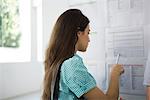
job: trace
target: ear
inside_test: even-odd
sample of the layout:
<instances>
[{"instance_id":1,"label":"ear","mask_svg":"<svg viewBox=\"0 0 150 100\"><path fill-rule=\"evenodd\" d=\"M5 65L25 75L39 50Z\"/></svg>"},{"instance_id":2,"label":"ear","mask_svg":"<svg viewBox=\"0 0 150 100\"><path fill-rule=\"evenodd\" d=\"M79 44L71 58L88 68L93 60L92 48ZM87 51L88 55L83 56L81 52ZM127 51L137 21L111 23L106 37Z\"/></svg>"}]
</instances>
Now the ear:
<instances>
[{"instance_id":1,"label":"ear","mask_svg":"<svg viewBox=\"0 0 150 100\"><path fill-rule=\"evenodd\" d=\"M78 31L77 34L78 37L80 37L83 33L84 32Z\"/></svg>"}]
</instances>

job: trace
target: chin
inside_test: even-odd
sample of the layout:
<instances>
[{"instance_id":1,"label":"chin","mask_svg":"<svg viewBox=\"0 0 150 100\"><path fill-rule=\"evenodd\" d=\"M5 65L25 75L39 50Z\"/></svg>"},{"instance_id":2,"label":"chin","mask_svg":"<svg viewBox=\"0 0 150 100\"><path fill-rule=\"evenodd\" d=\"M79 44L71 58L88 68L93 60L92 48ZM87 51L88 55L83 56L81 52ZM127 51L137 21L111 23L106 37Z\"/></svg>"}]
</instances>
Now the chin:
<instances>
[{"instance_id":1,"label":"chin","mask_svg":"<svg viewBox=\"0 0 150 100\"><path fill-rule=\"evenodd\" d=\"M84 49L78 51L85 52L86 52L86 49L82 50Z\"/></svg>"}]
</instances>

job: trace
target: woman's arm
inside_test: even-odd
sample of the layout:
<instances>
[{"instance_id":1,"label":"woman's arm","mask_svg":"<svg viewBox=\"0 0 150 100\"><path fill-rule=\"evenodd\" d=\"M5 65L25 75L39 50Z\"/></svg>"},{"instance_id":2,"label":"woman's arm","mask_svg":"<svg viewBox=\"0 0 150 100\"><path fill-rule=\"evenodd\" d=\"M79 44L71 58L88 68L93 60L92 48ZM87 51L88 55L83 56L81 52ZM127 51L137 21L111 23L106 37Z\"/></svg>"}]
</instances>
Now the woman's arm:
<instances>
[{"instance_id":1,"label":"woman's arm","mask_svg":"<svg viewBox=\"0 0 150 100\"><path fill-rule=\"evenodd\" d=\"M90 91L83 95L87 100L118 100L119 94L119 79L120 75L123 71L123 67L120 65L114 65L111 73L110 81L108 90L105 95L98 87L96 87L94 88L90 90Z\"/></svg>"}]
</instances>

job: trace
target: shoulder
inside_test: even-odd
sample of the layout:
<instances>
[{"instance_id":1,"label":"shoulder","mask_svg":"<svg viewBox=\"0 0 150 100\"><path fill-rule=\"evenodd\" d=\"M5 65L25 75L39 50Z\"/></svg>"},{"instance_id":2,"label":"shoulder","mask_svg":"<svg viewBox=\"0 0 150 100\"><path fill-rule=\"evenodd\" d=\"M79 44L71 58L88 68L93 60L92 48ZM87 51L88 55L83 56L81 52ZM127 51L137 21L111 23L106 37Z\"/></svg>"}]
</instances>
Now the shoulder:
<instances>
[{"instance_id":1,"label":"shoulder","mask_svg":"<svg viewBox=\"0 0 150 100\"><path fill-rule=\"evenodd\" d=\"M82 59L79 55L75 54L74 56L68 59L63 62L62 66L75 66L73 65L78 66L83 65L83 63Z\"/></svg>"},{"instance_id":2,"label":"shoulder","mask_svg":"<svg viewBox=\"0 0 150 100\"><path fill-rule=\"evenodd\" d=\"M84 64L81 57L76 54L74 56L66 60L62 63L61 70L63 74L68 74L69 73L71 75L75 74L77 72L82 71L80 70L84 71L82 70L87 71L87 69Z\"/></svg>"}]
</instances>

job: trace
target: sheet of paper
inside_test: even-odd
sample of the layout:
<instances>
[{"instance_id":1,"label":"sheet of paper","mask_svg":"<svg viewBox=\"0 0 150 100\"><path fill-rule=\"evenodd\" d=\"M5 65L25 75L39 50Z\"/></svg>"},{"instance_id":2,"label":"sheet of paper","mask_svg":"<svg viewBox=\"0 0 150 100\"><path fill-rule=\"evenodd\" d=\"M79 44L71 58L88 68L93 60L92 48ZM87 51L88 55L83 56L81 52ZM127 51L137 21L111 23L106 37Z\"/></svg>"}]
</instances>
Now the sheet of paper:
<instances>
[{"instance_id":1,"label":"sheet of paper","mask_svg":"<svg viewBox=\"0 0 150 100\"><path fill-rule=\"evenodd\" d=\"M123 65L125 72L121 75L120 80L120 86L119 90L120 88L120 93L127 94L125 93L132 94L137 94L144 95L145 93L144 87L143 84L144 71L145 65L143 64L123 64ZM112 64L108 64L108 68L109 72L108 70L109 75L108 78L110 81L110 75L112 68Z\"/></svg>"},{"instance_id":2,"label":"sheet of paper","mask_svg":"<svg viewBox=\"0 0 150 100\"><path fill-rule=\"evenodd\" d=\"M138 28L134 28L128 29L130 28L122 29L124 28L120 29L116 30L118 29L107 30L106 35L106 53L108 53L108 57L113 57L117 55L119 53L122 55L120 56L129 57L144 57L144 52L145 54L144 48L145 44L144 46L144 33L143 29L139 27L140 28L136 27Z\"/></svg>"},{"instance_id":3,"label":"sheet of paper","mask_svg":"<svg viewBox=\"0 0 150 100\"><path fill-rule=\"evenodd\" d=\"M145 22L143 21L144 17L143 11L144 7L144 0L108 0L107 5L108 9L107 7L107 16L108 22L111 28L112 27L121 27L130 26L137 25L141 25Z\"/></svg>"}]
</instances>

